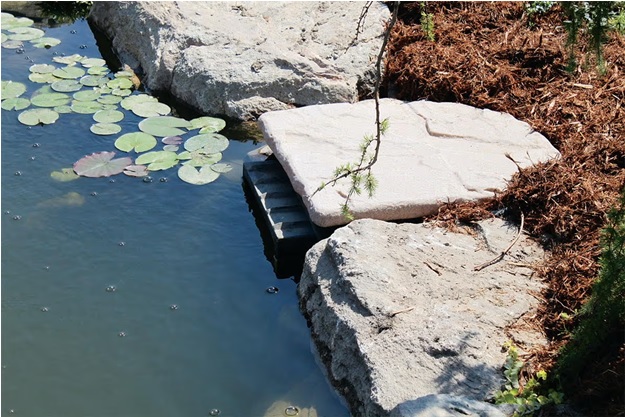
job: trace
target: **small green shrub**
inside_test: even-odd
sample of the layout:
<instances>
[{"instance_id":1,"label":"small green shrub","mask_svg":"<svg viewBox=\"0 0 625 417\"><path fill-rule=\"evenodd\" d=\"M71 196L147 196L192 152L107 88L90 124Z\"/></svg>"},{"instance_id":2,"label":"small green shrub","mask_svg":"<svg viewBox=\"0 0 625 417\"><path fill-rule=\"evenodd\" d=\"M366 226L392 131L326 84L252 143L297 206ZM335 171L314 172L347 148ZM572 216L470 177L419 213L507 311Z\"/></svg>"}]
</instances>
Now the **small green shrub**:
<instances>
[{"instance_id":1,"label":"small green shrub","mask_svg":"<svg viewBox=\"0 0 625 417\"><path fill-rule=\"evenodd\" d=\"M421 2L421 12L420 23L423 31L425 35L428 40L434 42L435 40L434 26L433 15L432 13L427 13L426 6L425 2Z\"/></svg>"},{"instance_id":2,"label":"small green shrub","mask_svg":"<svg viewBox=\"0 0 625 417\"><path fill-rule=\"evenodd\" d=\"M535 26L535 19L536 15L544 14L548 12L552 7L555 3L555 1L532 1L525 4L525 9L527 16L528 20L528 24L531 28Z\"/></svg>"}]
</instances>

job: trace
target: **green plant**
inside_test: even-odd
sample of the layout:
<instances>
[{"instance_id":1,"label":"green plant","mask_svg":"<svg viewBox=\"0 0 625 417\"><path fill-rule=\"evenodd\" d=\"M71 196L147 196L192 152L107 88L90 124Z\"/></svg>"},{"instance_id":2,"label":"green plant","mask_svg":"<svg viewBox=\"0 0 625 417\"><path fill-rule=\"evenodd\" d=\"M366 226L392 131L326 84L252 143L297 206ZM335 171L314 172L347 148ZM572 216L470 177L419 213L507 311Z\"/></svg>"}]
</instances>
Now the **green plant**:
<instances>
[{"instance_id":1,"label":"green plant","mask_svg":"<svg viewBox=\"0 0 625 417\"><path fill-rule=\"evenodd\" d=\"M520 383L520 374L525 364L519 359L518 350L512 342L508 342L503 346L507 348L507 355L504 367L504 374L506 381L503 391L498 391L495 395L495 400L496 404L512 404L516 405L516 410L513 417L530 416L544 406L550 404L558 404L562 402L563 398L563 394L552 389L548 390L547 395L540 394L543 390L542 383L547 380L547 373L543 370L537 372L533 377L529 378L522 387Z\"/></svg>"},{"instance_id":2,"label":"green plant","mask_svg":"<svg viewBox=\"0 0 625 417\"><path fill-rule=\"evenodd\" d=\"M555 3L554 1L534 1L525 3L525 9L527 16L528 20L528 24L531 28L535 26L535 16L538 15L543 14L549 11Z\"/></svg>"},{"instance_id":3,"label":"green plant","mask_svg":"<svg viewBox=\"0 0 625 417\"><path fill-rule=\"evenodd\" d=\"M625 2L617 2L615 9L608 21L609 27L617 32L622 35L625 35Z\"/></svg>"},{"instance_id":4,"label":"green plant","mask_svg":"<svg viewBox=\"0 0 625 417\"><path fill-rule=\"evenodd\" d=\"M420 23L423 31L429 41L435 41L433 14L431 13L427 13L426 7L426 3L422 1L421 6L421 12Z\"/></svg>"}]
</instances>

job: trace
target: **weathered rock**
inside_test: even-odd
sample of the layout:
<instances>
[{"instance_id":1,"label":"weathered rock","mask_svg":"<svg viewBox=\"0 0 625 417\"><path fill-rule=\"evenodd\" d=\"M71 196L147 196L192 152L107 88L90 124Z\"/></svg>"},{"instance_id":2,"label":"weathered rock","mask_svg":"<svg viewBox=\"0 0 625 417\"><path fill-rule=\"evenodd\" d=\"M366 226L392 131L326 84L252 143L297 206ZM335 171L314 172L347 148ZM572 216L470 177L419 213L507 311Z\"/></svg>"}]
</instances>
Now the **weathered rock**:
<instances>
[{"instance_id":1,"label":"weathered rock","mask_svg":"<svg viewBox=\"0 0 625 417\"><path fill-rule=\"evenodd\" d=\"M505 417L510 414L503 413L502 410L490 404L481 401L469 400L465 398L444 394L440 394L436 395L432 394L399 404L391 413L390 417Z\"/></svg>"},{"instance_id":2,"label":"weathered rock","mask_svg":"<svg viewBox=\"0 0 625 417\"><path fill-rule=\"evenodd\" d=\"M405 102L393 99L382 99L381 104L381 119L389 118L390 128L382 139L379 157L371 172L379 183L372 199L365 193L352 196L350 205L355 218L370 218L389 220L417 218L433 213L444 203L458 201L469 201L493 197L495 193L505 188L507 182L517 170L559 156L558 152L545 137L534 131L529 125L506 114L455 103ZM341 225L348 222L341 212L351 182L347 177L334 186L328 186L315 194L317 189L332 178L334 169L349 162L357 163L361 153L360 146L365 135L375 134L375 107L373 99L353 104L330 104L266 113L258 120L266 140L287 173L296 192L301 195L313 222L322 227Z\"/></svg>"},{"instance_id":3,"label":"weathered rock","mask_svg":"<svg viewBox=\"0 0 625 417\"><path fill-rule=\"evenodd\" d=\"M122 59L132 67L141 67L146 75L144 82L150 89L168 91L184 102L206 113L224 115L240 119L253 119L263 112L313 104L357 101L360 93L372 90L373 61L381 45L381 37L390 14L387 7L377 1L370 7L361 34L352 46L364 2L95 2L89 18L111 38L114 47Z\"/></svg>"},{"instance_id":4,"label":"weathered rock","mask_svg":"<svg viewBox=\"0 0 625 417\"><path fill-rule=\"evenodd\" d=\"M450 232L427 224L396 224L367 219L355 221L335 231L331 237L318 243L308 252L298 291L300 306L310 325L312 336L331 381L350 405L353 415L384 417L400 404L434 393L444 393L482 402L503 384L502 368L506 355L501 346L510 339L505 330L539 303L530 293L541 289L541 284L531 278L533 271L525 266L542 259L543 253L537 245L522 235L503 260L478 271L473 268L495 258L516 238L517 228L506 226L502 219L478 222L474 235ZM534 333L521 348L544 342L542 336Z\"/></svg>"}]
</instances>

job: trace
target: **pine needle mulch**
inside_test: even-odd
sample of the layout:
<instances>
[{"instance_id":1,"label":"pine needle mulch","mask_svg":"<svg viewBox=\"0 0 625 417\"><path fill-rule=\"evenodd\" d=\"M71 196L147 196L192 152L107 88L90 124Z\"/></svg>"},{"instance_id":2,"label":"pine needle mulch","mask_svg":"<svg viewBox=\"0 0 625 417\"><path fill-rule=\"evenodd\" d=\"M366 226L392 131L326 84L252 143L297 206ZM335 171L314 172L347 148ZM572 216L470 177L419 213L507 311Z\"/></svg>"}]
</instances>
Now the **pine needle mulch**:
<instances>
[{"instance_id":1,"label":"pine needle mulch","mask_svg":"<svg viewBox=\"0 0 625 417\"><path fill-rule=\"evenodd\" d=\"M602 76L597 70L594 56L582 37L576 51L579 64L573 72L567 72L568 53L561 9L556 5L547 13L534 17L531 26L522 2L426 2L426 12L433 14L435 41L429 41L420 23L422 3L402 3L398 21L392 32L387 59L386 85L390 95L405 100L424 99L441 102L456 102L508 113L528 123L547 138L561 153L560 159L522 170L512 178L507 189L493 199L485 202L450 204L430 219L448 223L469 222L492 215L493 211L505 208L507 217L518 221L522 213L525 217L524 231L540 240L551 254L537 271L547 285L536 320L550 340L549 346L533 353L528 362L530 369L553 369L560 348L565 344L576 322L575 315L590 294L592 285L598 274L599 238L608 210L617 204L620 192L625 186L625 37L613 34L603 49L608 71ZM615 410L625 404L625 343L603 353L579 380L579 398L599 405L597 413L606 412L621 415Z\"/></svg>"}]
</instances>

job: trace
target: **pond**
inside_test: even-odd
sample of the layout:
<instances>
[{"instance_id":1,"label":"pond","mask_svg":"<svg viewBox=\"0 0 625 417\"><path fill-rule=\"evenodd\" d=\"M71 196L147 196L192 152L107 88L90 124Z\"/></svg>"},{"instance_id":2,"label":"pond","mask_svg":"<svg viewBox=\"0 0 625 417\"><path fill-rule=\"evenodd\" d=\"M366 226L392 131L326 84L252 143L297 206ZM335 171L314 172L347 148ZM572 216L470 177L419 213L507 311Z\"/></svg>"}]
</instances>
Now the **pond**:
<instances>
[{"instance_id":1,"label":"pond","mask_svg":"<svg viewBox=\"0 0 625 417\"><path fill-rule=\"evenodd\" d=\"M116 152L115 158L138 155L117 150L114 143L119 136L136 130L142 118L125 109L119 134L102 136L92 133L93 114L61 113L53 124L27 126L18 120L18 115L34 106L21 111L2 110L2 415L85 417L178 416L182 417L214 415L244 417L290 415L298 408L303 416L312 407L319 416L341 417L350 415L327 382L311 350L310 335L297 303L295 281L277 279L265 256L263 242L242 188L242 162L246 154L260 145L232 134L221 161L233 169L206 185L193 185L179 179L175 168L150 173L152 181L126 175L58 181L50 173L66 168L93 152ZM22 50L2 48L2 80L23 83L28 89L22 96L28 98L44 84L29 81L32 64L49 64L64 67L52 58L77 54L89 58L103 57L87 21L82 20L56 27L44 27L45 35L62 41L51 48L36 48L26 40ZM280 289L276 294L266 291L272 285Z\"/></svg>"}]
</instances>

